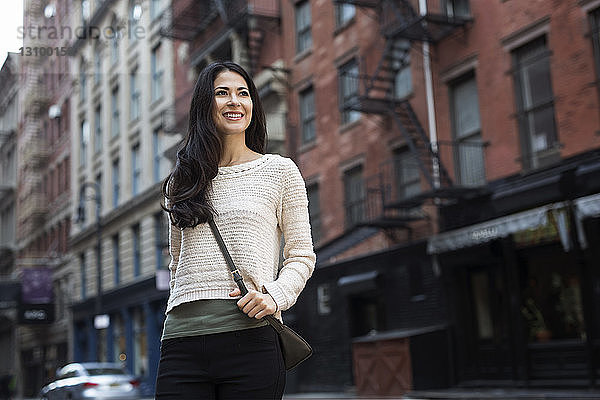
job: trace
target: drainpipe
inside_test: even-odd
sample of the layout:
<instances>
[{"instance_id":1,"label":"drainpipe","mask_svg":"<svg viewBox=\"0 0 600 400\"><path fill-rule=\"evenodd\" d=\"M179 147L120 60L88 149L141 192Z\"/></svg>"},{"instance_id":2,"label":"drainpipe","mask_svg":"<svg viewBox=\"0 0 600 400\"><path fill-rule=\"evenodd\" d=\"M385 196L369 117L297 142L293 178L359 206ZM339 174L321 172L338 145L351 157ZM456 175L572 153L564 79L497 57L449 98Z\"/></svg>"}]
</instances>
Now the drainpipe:
<instances>
[{"instance_id":1,"label":"drainpipe","mask_svg":"<svg viewBox=\"0 0 600 400\"><path fill-rule=\"evenodd\" d=\"M428 123L430 136L431 150L435 156L432 159L432 168L434 189L440 188L440 180L438 152L437 134L433 90L432 77L429 47L430 49L429 42L425 41L423 43L423 61L426 96L428 119ZM419 12L421 16L427 15L427 0L419 0Z\"/></svg>"}]
</instances>

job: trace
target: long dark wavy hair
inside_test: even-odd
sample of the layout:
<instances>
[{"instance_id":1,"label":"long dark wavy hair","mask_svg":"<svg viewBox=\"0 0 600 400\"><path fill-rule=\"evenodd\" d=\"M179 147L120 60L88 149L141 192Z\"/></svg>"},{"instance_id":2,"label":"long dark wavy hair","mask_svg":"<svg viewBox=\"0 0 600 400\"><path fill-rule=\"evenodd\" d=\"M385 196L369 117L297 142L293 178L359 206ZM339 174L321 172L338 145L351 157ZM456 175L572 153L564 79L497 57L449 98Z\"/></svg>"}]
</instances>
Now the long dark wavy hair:
<instances>
[{"instance_id":1,"label":"long dark wavy hair","mask_svg":"<svg viewBox=\"0 0 600 400\"><path fill-rule=\"evenodd\" d=\"M253 105L252 119L245 133L245 142L247 147L256 152L264 154L267 134L264 111L256 87L248 73L238 64L231 62L216 62L208 65L200 73L195 85L189 113L189 124L187 134L183 142L183 146L178 152L175 166L162 185L162 192L167 201L168 206L160 205L169 215L171 223L180 229L192 228L211 219L215 212L208 195L212 185L212 179L217 175L219 163L222 157L224 142L217 130L213 119L214 95L214 82L218 74L227 70L240 74L246 82Z\"/></svg>"}]
</instances>

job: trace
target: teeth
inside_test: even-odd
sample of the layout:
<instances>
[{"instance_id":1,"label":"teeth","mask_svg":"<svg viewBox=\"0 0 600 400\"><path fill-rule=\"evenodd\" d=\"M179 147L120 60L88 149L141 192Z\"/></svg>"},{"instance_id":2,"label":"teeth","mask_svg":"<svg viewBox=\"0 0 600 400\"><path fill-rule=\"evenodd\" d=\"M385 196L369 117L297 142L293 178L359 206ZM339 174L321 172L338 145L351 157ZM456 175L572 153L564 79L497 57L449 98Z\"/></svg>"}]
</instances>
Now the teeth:
<instances>
[{"instance_id":1,"label":"teeth","mask_svg":"<svg viewBox=\"0 0 600 400\"><path fill-rule=\"evenodd\" d=\"M242 116L242 114L240 113L226 113L224 114L226 117L233 118L241 118Z\"/></svg>"}]
</instances>

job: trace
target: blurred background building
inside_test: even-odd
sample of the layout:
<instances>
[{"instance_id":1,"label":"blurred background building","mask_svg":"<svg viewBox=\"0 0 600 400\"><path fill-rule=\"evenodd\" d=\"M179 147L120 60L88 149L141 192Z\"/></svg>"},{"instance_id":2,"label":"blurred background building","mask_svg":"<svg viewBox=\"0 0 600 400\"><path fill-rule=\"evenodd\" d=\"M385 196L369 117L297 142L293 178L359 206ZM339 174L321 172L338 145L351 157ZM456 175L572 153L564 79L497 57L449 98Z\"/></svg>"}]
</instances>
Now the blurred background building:
<instances>
[{"instance_id":1,"label":"blurred background building","mask_svg":"<svg viewBox=\"0 0 600 400\"><path fill-rule=\"evenodd\" d=\"M146 394L153 391L168 286L164 282L168 262L166 217L160 208L162 181L172 166L178 146L187 129L187 114L197 74L211 60L233 60L251 71L267 113L268 151L294 158L306 180L317 268L297 304L284 317L314 345L315 355L288 375L287 391L355 391L367 395L401 394L409 390L454 387L594 387L600 370L600 276L596 267L600 249L600 0L541 1L425 0L81 0L26 0L24 26L73 29L44 42L33 34L25 35L25 46L65 48L68 56L21 57L19 125L9 122L10 95L0 105L2 166L1 251L14 248L15 266L2 256L2 285L20 284L20 305L0 299L6 324L0 330L0 346L7 347L18 331L17 368L25 394L34 395L62 362L94 360L119 361L142 380ZM0 74L2 87L14 87L18 58L10 55ZM16 190L12 191L9 171L11 142L18 142ZM14 207L16 233L12 235L10 209Z\"/></svg>"},{"instance_id":2,"label":"blurred background building","mask_svg":"<svg viewBox=\"0 0 600 400\"><path fill-rule=\"evenodd\" d=\"M18 310L20 291L20 284L15 266L16 250L16 194L17 172L17 131L19 124L19 93L20 59L18 54L10 52L0 70L0 90L5 94L0 101L0 351L3 356L0 361L0 374L10 374L15 375L18 368L19 356L16 344L17 340Z\"/></svg>"}]
</instances>

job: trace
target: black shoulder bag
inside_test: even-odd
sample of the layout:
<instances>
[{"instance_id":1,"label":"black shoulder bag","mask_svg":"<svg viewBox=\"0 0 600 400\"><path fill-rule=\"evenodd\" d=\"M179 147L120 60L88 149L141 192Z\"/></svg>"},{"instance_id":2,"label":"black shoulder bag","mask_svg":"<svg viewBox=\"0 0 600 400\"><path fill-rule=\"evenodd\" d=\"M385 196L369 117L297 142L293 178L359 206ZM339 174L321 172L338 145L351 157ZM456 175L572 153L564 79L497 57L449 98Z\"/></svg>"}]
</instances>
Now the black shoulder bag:
<instances>
[{"instance_id":1,"label":"black shoulder bag","mask_svg":"<svg viewBox=\"0 0 600 400\"><path fill-rule=\"evenodd\" d=\"M298 365L312 355L313 351L309 343L289 327L285 325L272 315L268 315L262 318L267 321L275 330L278 334L285 364L286 370L290 370ZM234 280L241 291L242 296L248 293L242 277L239 271L236 267L213 219L209 219L209 224L228 265Z\"/></svg>"}]
</instances>

